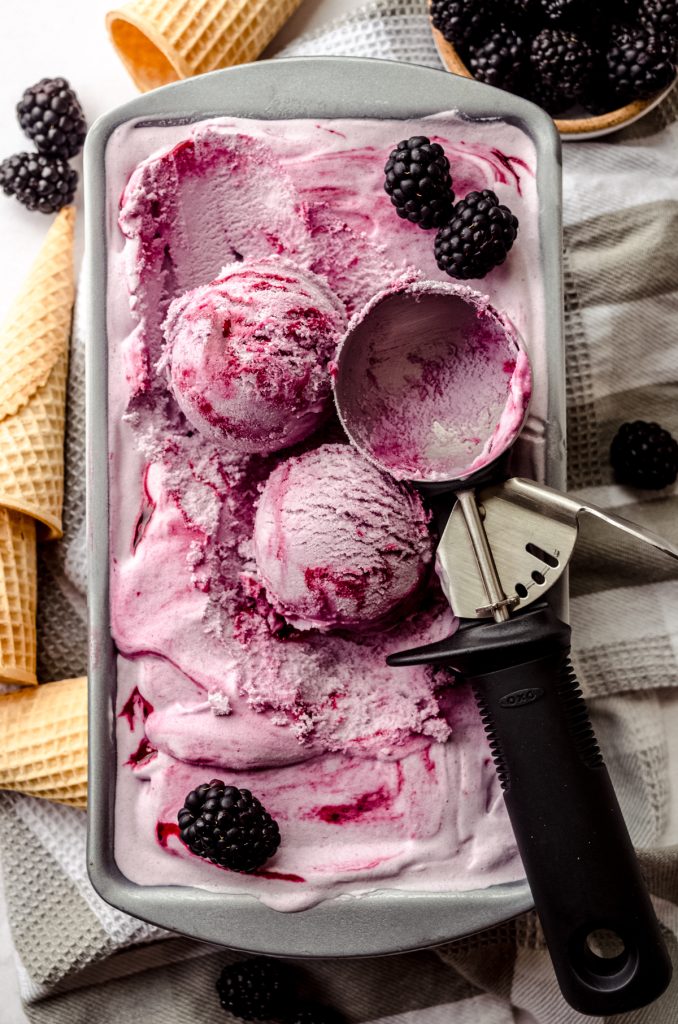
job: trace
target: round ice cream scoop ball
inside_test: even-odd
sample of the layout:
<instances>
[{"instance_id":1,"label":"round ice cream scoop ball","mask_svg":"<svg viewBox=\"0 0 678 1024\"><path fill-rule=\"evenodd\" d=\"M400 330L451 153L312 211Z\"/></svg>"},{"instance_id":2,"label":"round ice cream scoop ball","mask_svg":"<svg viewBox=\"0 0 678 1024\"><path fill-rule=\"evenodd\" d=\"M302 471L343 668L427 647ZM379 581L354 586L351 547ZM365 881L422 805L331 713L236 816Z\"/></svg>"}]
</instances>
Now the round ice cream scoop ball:
<instances>
[{"instance_id":1,"label":"round ice cream scoop ball","mask_svg":"<svg viewBox=\"0 0 678 1024\"><path fill-rule=\"evenodd\" d=\"M338 414L348 435L364 456L399 480L434 485L467 480L495 462L515 442L524 422L533 386L529 360L518 333L505 315L498 312L486 296L466 286L436 281L402 280L376 296L352 320L337 353L334 387Z\"/></svg>"},{"instance_id":2,"label":"round ice cream scoop ball","mask_svg":"<svg viewBox=\"0 0 678 1024\"><path fill-rule=\"evenodd\" d=\"M164 326L165 346L160 365L167 371L170 390L190 424L212 441L234 452L267 454L302 441L326 418L331 402L331 384L328 369L345 326L344 307L320 277L288 261L271 257L227 265L216 280L184 294L171 303Z\"/></svg>"},{"instance_id":3,"label":"round ice cream scoop ball","mask_svg":"<svg viewBox=\"0 0 678 1024\"><path fill-rule=\"evenodd\" d=\"M327 444L281 463L270 475L261 493L255 519L253 545L258 570L271 602L289 623L300 629L385 629L415 607L432 560L432 544L427 514L416 491L397 483L363 458L354 448L345 444Z\"/></svg>"}]
</instances>

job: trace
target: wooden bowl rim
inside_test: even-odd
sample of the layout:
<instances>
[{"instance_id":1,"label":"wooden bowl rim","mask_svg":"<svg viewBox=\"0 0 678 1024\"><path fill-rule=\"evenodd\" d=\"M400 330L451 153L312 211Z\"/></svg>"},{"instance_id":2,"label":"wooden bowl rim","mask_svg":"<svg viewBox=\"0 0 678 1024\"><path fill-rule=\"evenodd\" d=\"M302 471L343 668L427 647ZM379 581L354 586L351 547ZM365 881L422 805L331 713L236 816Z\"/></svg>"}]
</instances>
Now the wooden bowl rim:
<instances>
[{"instance_id":1,"label":"wooden bowl rim","mask_svg":"<svg viewBox=\"0 0 678 1024\"><path fill-rule=\"evenodd\" d=\"M602 115L566 119L554 117L554 122L561 135L575 135L587 133L595 133L612 129L621 129L626 124L636 119L649 107L654 103L656 96L646 100L638 100ZM444 64L448 71L470 79L475 79L452 44L431 24L435 42Z\"/></svg>"}]
</instances>

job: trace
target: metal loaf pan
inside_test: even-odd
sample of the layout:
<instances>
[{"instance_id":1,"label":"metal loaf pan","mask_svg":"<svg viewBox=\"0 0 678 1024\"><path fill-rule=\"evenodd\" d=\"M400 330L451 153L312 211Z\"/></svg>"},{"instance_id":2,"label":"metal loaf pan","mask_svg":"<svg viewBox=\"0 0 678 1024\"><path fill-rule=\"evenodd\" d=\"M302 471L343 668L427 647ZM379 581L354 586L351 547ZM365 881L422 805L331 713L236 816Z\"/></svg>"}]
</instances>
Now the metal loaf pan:
<instances>
[{"instance_id":1,"label":"metal loaf pan","mask_svg":"<svg viewBox=\"0 0 678 1024\"><path fill-rule=\"evenodd\" d=\"M109 138L118 126L132 120L190 123L211 116L227 115L263 119L368 117L407 119L455 109L472 119L501 118L522 128L536 146L541 268L545 295L548 357L548 417L546 447L546 482L558 488L564 486L564 364L562 328L560 142L551 119L533 104L504 92L441 71L388 61L330 57L288 59L236 67L172 85L139 97L100 118L89 133L85 151L86 217L86 265L88 324L87 404L89 579L89 873L95 889L109 904L163 927L234 948L273 955L326 957L388 954L443 943L500 923L533 906L526 881L464 892L406 893L384 889L360 897L342 896L297 913L275 912L253 897L223 894L182 886L140 886L127 880L118 869L113 856L116 756L114 706L116 683L115 652L110 630L106 292L107 272L105 151Z\"/></svg>"}]
</instances>

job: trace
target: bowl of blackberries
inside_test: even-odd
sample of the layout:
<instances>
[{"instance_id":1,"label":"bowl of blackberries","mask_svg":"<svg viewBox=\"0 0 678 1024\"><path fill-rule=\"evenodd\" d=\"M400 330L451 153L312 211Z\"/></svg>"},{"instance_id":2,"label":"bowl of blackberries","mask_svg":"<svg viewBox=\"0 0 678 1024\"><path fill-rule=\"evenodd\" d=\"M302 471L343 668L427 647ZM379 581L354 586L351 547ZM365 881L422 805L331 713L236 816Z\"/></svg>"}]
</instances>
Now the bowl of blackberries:
<instances>
[{"instance_id":1,"label":"bowl of blackberries","mask_svg":"<svg viewBox=\"0 0 678 1024\"><path fill-rule=\"evenodd\" d=\"M430 15L435 41L444 64L450 71L531 99L553 116L563 137L573 139L602 135L628 125L654 108L675 84L678 60L678 0L430 0Z\"/></svg>"}]
</instances>

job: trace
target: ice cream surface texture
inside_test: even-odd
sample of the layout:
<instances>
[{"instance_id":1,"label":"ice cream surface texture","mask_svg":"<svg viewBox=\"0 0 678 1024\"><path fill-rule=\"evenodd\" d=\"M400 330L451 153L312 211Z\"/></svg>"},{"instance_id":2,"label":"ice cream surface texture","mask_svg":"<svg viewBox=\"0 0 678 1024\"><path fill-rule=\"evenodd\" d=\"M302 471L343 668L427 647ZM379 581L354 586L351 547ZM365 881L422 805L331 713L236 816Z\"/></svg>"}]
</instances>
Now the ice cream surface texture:
<instances>
[{"instance_id":1,"label":"ice cream surface texture","mask_svg":"<svg viewBox=\"0 0 678 1024\"><path fill-rule=\"evenodd\" d=\"M260 497L254 525L253 544L257 567L270 601L288 622L300 629L352 628L359 630L394 625L394 614L414 610L432 559L432 540L426 514L418 495L373 467L350 445L325 445L282 463L271 474Z\"/></svg>"},{"instance_id":2,"label":"ice cream surface texture","mask_svg":"<svg viewBox=\"0 0 678 1024\"><path fill-rule=\"evenodd\" d=\"M259 261L229 264L214 282L186 293L172 302L165 325L165 360L172 393L188 421L204 435L234 452L267 454L302 440L326 417L331 399L327 365L334 354L345 325L345 310L321 278L286 261L270 257Z\"/></svg>"},{"instance_id":3,"label":"ice cream surface texture","mask_svg":"<svg viewBox=\"0 0 678 1024\"><path fill-rule=\"evenodd\" d=\"M140 885L175 884L254 896L279 910L300 910L324 899L386 889L431 892L478 888L523 877L484 733L469 689L430 667L390 668L384 658L393 651L442 639L457 625L430 568L435 537L421 498L410 487L396 483L351 449L330 404L334 349L347 319L402 277L448 281L435 264L431 234L398 219L383 188L383 164L398 139L422 134L442 144L452 164L455 193L491 187L520 219L520 237L506 262L482 281L483 291L526 338L536 381L543 380L544 334L533 144L516 126L446 114L411 122L213 119L189 125L127 123L114 132L107 147L110 496L111 626L117 652L116 712L118 764L113 852L122 874ZM215 777L253 792L279 824L283 842L274 857L252 876L226 871L192 854L178 836L177 814L189 790ZM538 477L544 412L544 391L534 391L523 455Z\"/></svg>"}]
</instances>

